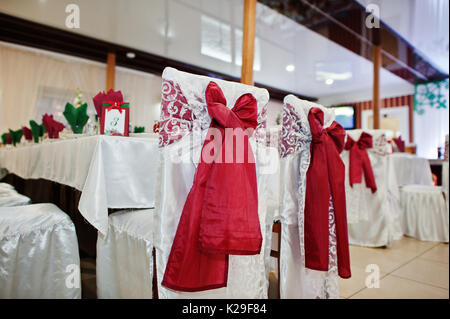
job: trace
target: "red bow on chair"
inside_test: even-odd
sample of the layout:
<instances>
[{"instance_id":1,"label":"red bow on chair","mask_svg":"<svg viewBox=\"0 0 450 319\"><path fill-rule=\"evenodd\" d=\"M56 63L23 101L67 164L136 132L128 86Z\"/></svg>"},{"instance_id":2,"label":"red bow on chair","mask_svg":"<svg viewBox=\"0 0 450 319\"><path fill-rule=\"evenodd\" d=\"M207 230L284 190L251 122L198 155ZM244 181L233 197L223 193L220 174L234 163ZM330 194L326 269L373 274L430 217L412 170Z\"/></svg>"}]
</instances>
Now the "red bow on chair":
<instances>
[{"instance_id":1,"label":"red bow on chair","mask_svg":"<svg viewBox=\"0 0 450 319\"><path fill-rule=\"evenodd\" d=\"M209 114L212 118L207 137L203 145L199 164L195 173L193 185L189 193L182 212L167 264L162 284L166 287L181 291L198 291L223 287L227 286L228 266L228 255L252 255L259 254L262 242L258 212L258 201L255 162L249 141L248 133L244 131L248 128L253 129L257 126L257 101L250 93L242 95L231 110L226 106L227 102L220 87L215 82L210 82L206 90L205 95ZM225 128L231 128L236 132L241 132L244 142L241 144L233 142L234 138L228 139L225 132ZM213 160L204 160L211 157L210 149L219 150L213 154ZM244 154L244 161L238 161L238 153ZM232 155L231 163L226 160ZM242 145L243 149L236 147Z\"/></svg>"},{"instance_id":2,"label":"red bow on chair","mask_svg":"<svg viewBox=\"0 0 450 319\"><path fill-rule=\"evenodd\" d=\"M343 150L345 131L335 120L328 128L323 129L324 117L323 111L318 108L312 107L308 116L312 136L311 149L311 159L306 178L305 213L304 211L305 264L307 268L323 271L327 271L329 266L329 242L330 200L333 206L336 229L338 272L341 277L346 278L351 277L346 213L345 188L345 168L339 154Z\"/></svg>"},{"instance_id":3,"label":"red bow on chair","mask_svg":"<svg viewBox=\"0 0 450 319\"><path fill-rule=\"evenodd\" d=\"M399 153L400 152L405 152L405 142L401 137L395 138L394 136L393 140L395 143L397 147Z\"/></svg>"},{"instance_id":4,"label":"red bow on chair","mask_svg":"<svg viewBox=\"0 0 450 319\"><path fill-rule=\"evenodd\" d=\"M372 168L369 157L367 153L367 148L372 148L372 136L364 131L356 143L350 136L347 136L347 140L345 145L345 149L350 151L349 168L349 175L350 185L353 186L353 184L358 184L362 182L362 176L364 171L365 182L367 187L371 189L374 194L377 190L377 188Z\"/></svg>"}]
</instances>

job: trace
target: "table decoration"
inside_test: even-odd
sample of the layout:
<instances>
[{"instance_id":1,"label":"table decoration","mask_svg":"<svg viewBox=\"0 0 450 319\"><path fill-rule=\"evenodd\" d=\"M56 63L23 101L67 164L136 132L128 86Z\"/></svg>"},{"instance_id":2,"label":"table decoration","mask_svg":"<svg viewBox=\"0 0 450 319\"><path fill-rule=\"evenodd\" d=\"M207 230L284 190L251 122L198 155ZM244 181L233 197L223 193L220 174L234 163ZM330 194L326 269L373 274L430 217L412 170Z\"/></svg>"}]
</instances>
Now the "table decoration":
<instances>
[{"instance_id":1,"label":"table decoration","mask_svg":"<svg viewBox=\"0 0 450 319\"><path fill-rule=\"evenodd\" d=\"M43 117L42 121L46 131L47 131L49 138L53 139L54 138L59 138L59 133L64 129L64 125L58 121L54 120L53 115L44 114Z\"/></svg>"},{"instance_id":2,"label":"table decoration","mask_svg":"<svg viewBox=\"0 0 450 319\"><path fill-rule=\"evenodd\" d=\"M28 127L24 126L23 125L22 130L23 134L25 138L27 141L31 141L33 138L32 132Z\"/></svg>"},{"instance_id":3,"label":"table decoration","mask_svg":"<svg viewBox=\"0 0 450 319\"><path fill-rule=\"evenodd\" d=\"M139 127L141 126L135 126L134 129L133 133L145 133L145 127L143 126Z\"/></svg>"},{"instance_id":4,"label":"table decoration","mask_svg":"<svg viewBox=\"0 0 450 319\"><path fill-rule=\"evenodd\" d=\"M99 92L93 99L93 101L96 111L98 117L100 118L102 115L102 110L103 106L102 104L109 101L116 102L122 102L123 100L123 96L121 91L115 91L111 89L106 93L103 91Z\"/></svg>"},{"instance_id":5,"label":"table decoration","mask_svg":"<svg viewBox=\"0 0 450 319\"><path fill-rule=\"evenodd\" d=\"M123 102L110 101L102 103L102 115L100 119L101 123L101 134L107 135L122 136L129 136L129 103Z\"/></svg>"},{"instance_id":6,"label":"table decoration","mask_svg":"<svg viewBox=\"0 0 450 319\"><path fill-rule=\"evenodd\" d=\"M33 120L30 120L30 125L32 133L33 138L35 143L38 143L40 137L43 137L45 130L45 128L43 124L36 124L38 123Z\"/></svg>"},{"instance_id":7,"label":"table decoration","mask_svg":"<svg viewBox=\"0 0 450 319\"><path fill-rule=\"evenodd\" d=\"M13 146L16 146L16 144L19 144L22 137L23 136L22 129L17 130L13 130L9 129L9 131L11 138Z\"/></svg>"}]
</instances>

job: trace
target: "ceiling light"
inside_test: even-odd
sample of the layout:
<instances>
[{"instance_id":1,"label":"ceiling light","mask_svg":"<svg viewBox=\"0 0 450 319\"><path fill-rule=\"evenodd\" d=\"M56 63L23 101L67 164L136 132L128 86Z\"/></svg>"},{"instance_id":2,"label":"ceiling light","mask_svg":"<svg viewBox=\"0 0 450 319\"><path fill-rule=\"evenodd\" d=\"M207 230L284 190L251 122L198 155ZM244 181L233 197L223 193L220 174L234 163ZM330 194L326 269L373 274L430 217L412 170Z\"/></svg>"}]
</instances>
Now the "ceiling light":
<instances>
[{"instance_id":1,"label":"ceiling light","mask_svg":"<svg viewBox=\"0 0 450 319\"><path fill-rule=\"evenodd\" d=\"M126 57L130 59L134 59L136 55L134 52L127 52L126 55Z\"/></svg>"},{"instance_id":2,"label":"ceiling light","mask_svg":"<svg viewBox=\"0 0 450 319\"><path fill-rule=\"evenodd\" d=\"M326 79L325 84L328 85L332 85L334 82L334 80L329 78L330 79Z\"/></svg>"},{"instance_id":3,"label":"ceiling light","mask_svg":"<svg viewBox=\"0 0 450 319\"><path fill-rule=\"evenodd\" d=\"M295 70L295 66L291 64L290 64L286 66L286 71L291 72L293 72Z\"/></svg>"}]
</instances>

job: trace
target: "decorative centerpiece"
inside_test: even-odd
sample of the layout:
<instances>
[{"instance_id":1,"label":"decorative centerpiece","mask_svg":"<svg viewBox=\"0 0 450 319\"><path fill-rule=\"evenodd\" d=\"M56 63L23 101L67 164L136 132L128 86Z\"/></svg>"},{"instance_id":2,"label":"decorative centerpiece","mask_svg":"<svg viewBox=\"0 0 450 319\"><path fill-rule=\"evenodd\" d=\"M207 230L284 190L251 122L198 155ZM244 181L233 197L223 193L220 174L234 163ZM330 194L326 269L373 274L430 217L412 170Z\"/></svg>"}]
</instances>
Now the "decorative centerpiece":
<instances>
[{"instance_id":1,"label":"decorative centerpiece","mask_svg":"<svg viewBox=\"0 0 450 319\"><path fill-rule=\"evenodd\" d=\"M22 129L17 130L13 130L9 129L9 134L10 134L13 146L15 146L20 143L20 141L23 135Z\"/></svg>"},{"instance_id":2,"label":"decorative centerpiece","mask_svg":"<svg viewBox=\"0 0 450 319\"><path fill-rule=\"evenodd\" d=\"M45 128L43 124L37 124L34 120L30 120L30 125L33 138L35 143L37 143L39 142L39 138L42 138L45 132Z\"/></svg>"},{"instance_id":3,"label":"decorative centerpiece","mask_svg":"<svg viewBox=\"0 0 450 319\"><path fill-rule=\"evenodd\" d=\"M77 93L76 97L74 101L74 105L67 102L63 114L71 128L72 132L75 134L82 134L84 127L90 118L87 114L87 107L88 107L87 103L82 103L82 94L81 90L77 89Z\"/></svg>"}]
</instances>

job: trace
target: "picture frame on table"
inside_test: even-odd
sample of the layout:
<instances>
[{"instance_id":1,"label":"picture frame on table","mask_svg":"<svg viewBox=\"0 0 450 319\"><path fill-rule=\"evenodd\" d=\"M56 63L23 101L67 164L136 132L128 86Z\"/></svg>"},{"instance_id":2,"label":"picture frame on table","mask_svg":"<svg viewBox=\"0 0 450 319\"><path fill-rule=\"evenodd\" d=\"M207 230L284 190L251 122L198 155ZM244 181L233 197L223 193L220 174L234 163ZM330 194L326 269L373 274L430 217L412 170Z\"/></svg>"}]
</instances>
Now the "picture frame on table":
<instances>
[{"instance_id":1,"label":"picture frame on table","mask_svg":"<svg viewBox=\"0 0 450 319\"><path fill-rule=\"evenodd\" d=\"M125 107L121 106L115 102L115 105L102 107L102 115L100 119L100 134L104 135L121 136L129 136L129 108L128 104L121 104L124 105L128 105Z\"/></svg>"}]
</instances>

